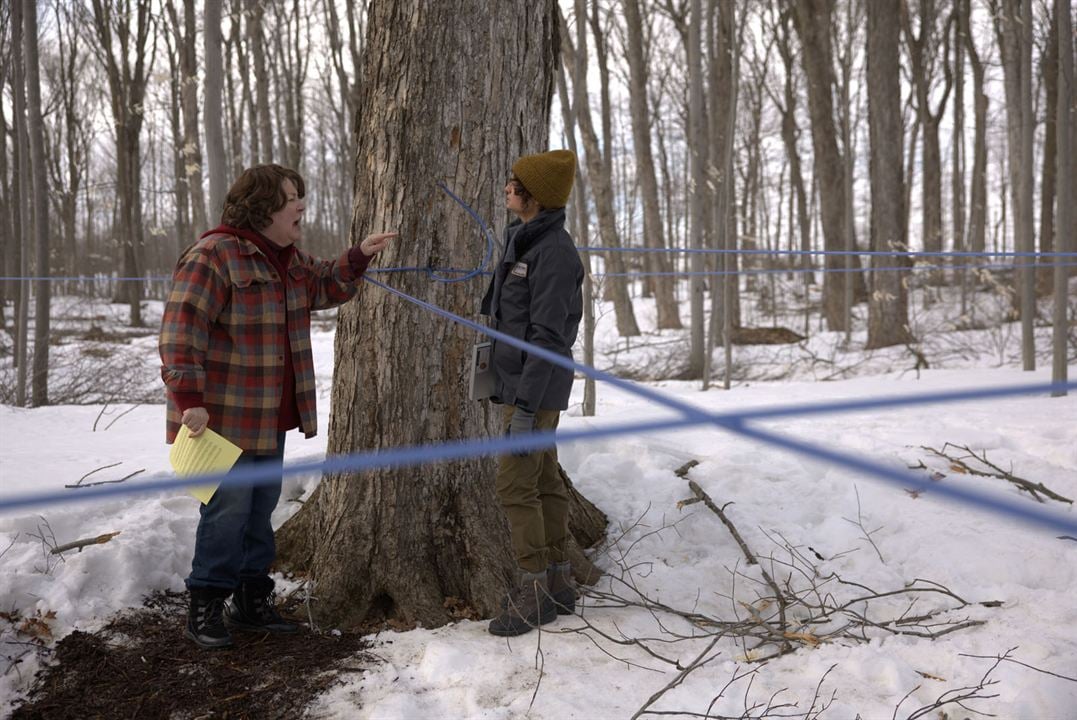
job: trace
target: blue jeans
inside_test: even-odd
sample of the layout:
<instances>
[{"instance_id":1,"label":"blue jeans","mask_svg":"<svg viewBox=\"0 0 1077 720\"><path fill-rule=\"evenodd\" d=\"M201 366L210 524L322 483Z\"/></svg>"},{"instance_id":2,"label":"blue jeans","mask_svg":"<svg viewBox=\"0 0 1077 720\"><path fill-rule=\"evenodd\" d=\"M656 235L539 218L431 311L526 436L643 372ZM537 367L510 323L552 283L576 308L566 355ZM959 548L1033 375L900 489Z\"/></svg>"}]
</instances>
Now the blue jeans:
<instances>
[{"instance_id":1,"label":"blue jeans","mask_svg":"<svg viewBox=\"0 0 1077 720\"><path fill-rule=\"evenodd\" d=\"M274 471L271 477L260 480L255 485L235 486L221 485L214 494L208 505L201 505L191 572L186 581L187 588L216 588L234 590L242 580L266 577L275 556L275 544L271 518L281 492L285 432L278 435L277 453L270 455L255 455L244 452L232 468L258 466Z\"/></svg>"}]
</instances>

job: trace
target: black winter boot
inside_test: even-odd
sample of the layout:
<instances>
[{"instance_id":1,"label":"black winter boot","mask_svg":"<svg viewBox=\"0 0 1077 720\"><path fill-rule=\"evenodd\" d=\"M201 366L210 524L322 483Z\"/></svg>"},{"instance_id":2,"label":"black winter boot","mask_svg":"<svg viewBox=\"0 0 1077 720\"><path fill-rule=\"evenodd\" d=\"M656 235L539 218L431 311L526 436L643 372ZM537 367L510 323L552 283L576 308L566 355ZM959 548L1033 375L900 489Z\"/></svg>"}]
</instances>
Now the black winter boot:
<instances>
[{"instance_id":1,"label":"black winter boot","mask_svg":"<svg viewBox=\"0 0 1077 720\"><path fill-rule=\"evenodd\" d=\"M558 615L569 615L574 613L577 596L577 593L572 575L570 562L551 563L546 570L547 583L550 595L556 607Z\"/></svg>"},{"instance_id":2,"label":"black winter boot","mask_svg":"<svg viewBox=\"0 0 1077 720\"><path fill-rule=\"evenodd\" d=\"M190 601L185 635L200 647L206 649L229 647L232 643L232 638L224 624L222 614L223 606L229 593L227 589L194 587L189 589Z\"/></svg>"},{"instance_id":3,"label":"black winter boot","mask_svg":"<svg viewBox=\"0 0 1077 720\"><path fill-rule=\"evenodd\" d=\"M557 611L547 588L545 571L537 573L522 573L519 585L506 597L501 614L492 620L489 626L489 633L499 636L517 636L528 632L533 628L552 621L557 618Z\"/></svg>"},{"instance_id":4,"label":"black winter boot","mask_svg":"<svg viewBox=\"0 0 1077 720\"><path fill-rule=\"evenodd\" d=\"M298 631L298 625L285 619L277 612L273 598L274 581L268 577L243 579L225 609L228 620L239 629L244 630L278 633L292 633Z\"/></svg>"}]
</instances>

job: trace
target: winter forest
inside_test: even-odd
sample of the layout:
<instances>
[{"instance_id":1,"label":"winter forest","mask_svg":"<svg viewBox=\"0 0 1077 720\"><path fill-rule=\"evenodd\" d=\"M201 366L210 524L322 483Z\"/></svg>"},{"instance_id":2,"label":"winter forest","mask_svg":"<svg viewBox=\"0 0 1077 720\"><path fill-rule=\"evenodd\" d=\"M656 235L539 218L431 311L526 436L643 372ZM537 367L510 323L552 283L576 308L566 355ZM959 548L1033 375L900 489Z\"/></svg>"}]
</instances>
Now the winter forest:
<instances>
[{"instance_id":1,"label":"winter forest","mask_svg":"<svg viewBox=\"0 0 1077 720\"><path fill-rule=\"evenodd\" d=\"M1077 220L1074 8L1070 0L550 0L495 4L460 0L0 0L0 614L0 717L366 717L1059 718L1077 708L1074 497L1077 492ZM208 653L183 643L183 578L190 566L199 505L182 489L153 487L170 478L158 336L178 257L219 219L227 188L247 167L272 162L297 170L307 182L301 249L331 259L376 231L400 234L373 263L355 301L311 316L320 435L287 441L283 495L275 512L277 600L305 628L288 639L247 637L238 648ZM559 464L570 493L570 551L583 610L508 643L485 634L515 567L494 485L499 410L467 398L470 365L480 301L502 248L506 181L516 157L562 147L580 158L565 223L586 268L572 397L558 429ZM376 453L414 451L403 462L376 461Z\"/></svg>"}]
</instances>

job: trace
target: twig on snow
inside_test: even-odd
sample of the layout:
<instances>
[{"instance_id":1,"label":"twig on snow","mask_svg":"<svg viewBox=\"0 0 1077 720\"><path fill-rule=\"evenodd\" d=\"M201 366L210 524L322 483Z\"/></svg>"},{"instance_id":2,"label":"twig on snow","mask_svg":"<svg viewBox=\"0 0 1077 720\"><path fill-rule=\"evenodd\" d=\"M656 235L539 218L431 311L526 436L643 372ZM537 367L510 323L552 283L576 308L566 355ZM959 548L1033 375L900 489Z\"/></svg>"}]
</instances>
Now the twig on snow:
<instances>
[{"instance_id":1,"label":"twig on snow","mask_svg":"<svg viewBox=\"0 0 1077 720\"><path fill-rule=\"evenodd\" d=\"M78 549L80 553L83 548L90 545L107 543L113 538L121 533L117 531L100 535L95 537L78 540L54 547L50 551L51 554L59 555L68 550Z\"/></svg>"}]
</instances>

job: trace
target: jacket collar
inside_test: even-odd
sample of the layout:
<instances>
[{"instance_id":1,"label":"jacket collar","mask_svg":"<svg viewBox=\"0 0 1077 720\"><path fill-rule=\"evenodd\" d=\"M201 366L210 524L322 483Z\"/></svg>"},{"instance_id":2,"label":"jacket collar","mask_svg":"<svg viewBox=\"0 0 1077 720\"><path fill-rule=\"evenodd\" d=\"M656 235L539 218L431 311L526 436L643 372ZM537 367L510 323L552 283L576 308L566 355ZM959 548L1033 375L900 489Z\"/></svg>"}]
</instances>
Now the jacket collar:
<instances>
[{"instance_id":1,"label":"jacket collar","mask_svg":"<svg viewBox=\"0 0 1077 720\"><path fill-rule=\"evenodd\" d=\"M222 224L202 234L200 239L217 234L225 234L237 237L240 254L247 256L257 254L267 255L262 246L273 247L272 241L254 230L243 228L238 228ZM296 249L293 244L286 256L288 260L287 267L299 264L296 254Z\"/></svg>"},{"instance_id":2,"label":"jacket collar","mask_svg":"<svg viewBox=\"0 0 1077 720\"><path fill-rule=\"evenodd\" d=\"M545 210L527 223L522 223L518 218L507 226L507 234L514 237L513 245L515 250L511 262L521 257L532 247L552 232L559 230L565 225L565 208L558 208L550 210ZM509 256L507 252L505 261L509 262Z\"/></svg>"}]
</instances>

